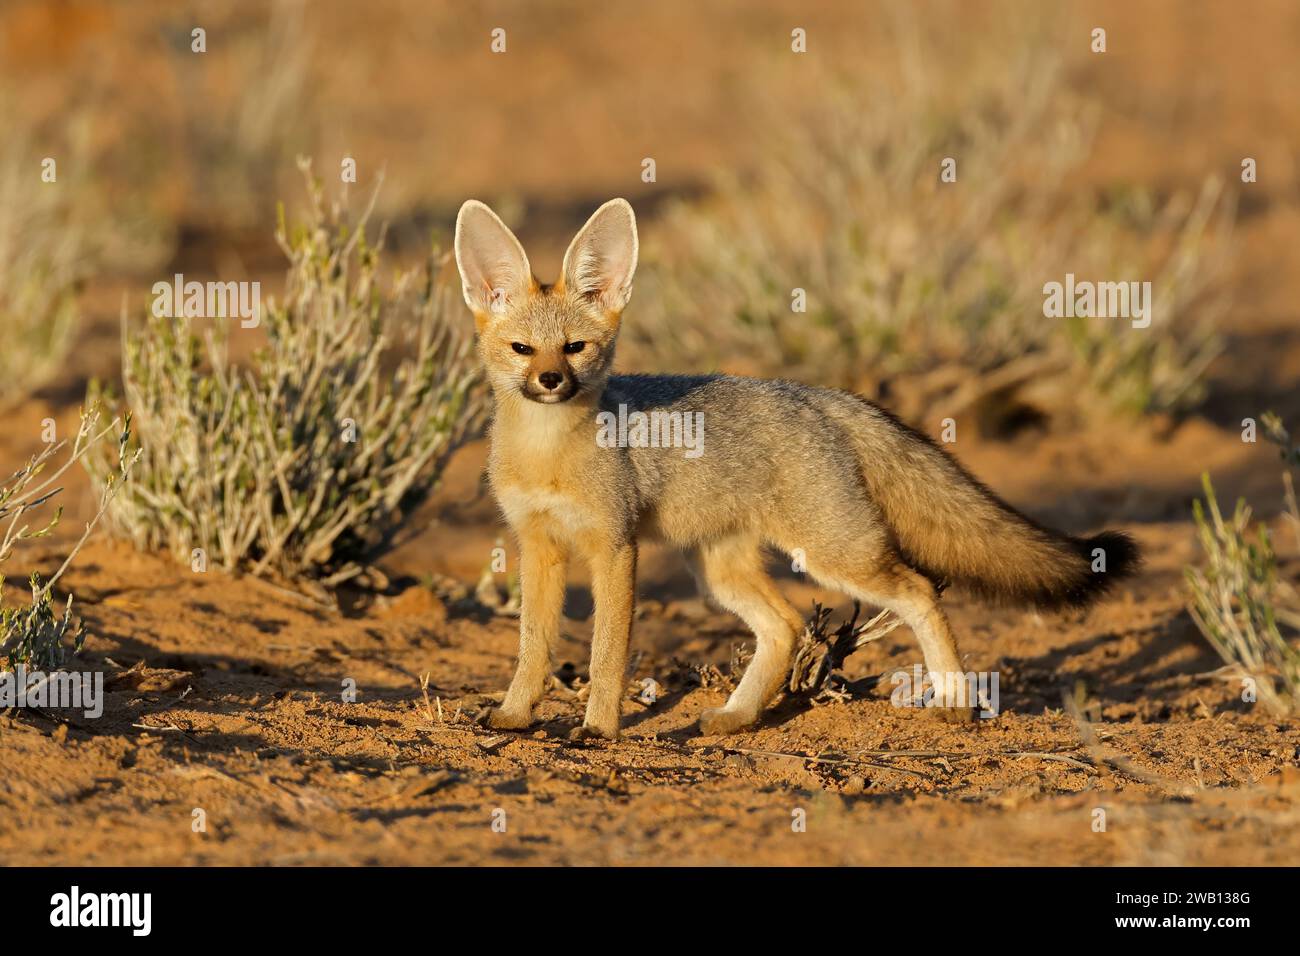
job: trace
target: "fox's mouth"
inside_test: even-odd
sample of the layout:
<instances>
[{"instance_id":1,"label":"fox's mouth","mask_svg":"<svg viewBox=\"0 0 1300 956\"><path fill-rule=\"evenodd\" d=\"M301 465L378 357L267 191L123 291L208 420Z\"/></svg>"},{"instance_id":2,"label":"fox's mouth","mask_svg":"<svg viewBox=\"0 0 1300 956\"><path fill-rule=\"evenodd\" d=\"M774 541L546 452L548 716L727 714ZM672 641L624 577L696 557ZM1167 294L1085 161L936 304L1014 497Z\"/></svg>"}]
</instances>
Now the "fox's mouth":
<instances>
[{"instance_id":1,"label":"fox's mouth","mask_svg":"<svg viewBox=\"0 0 1300 956\"><path fill-rule=\"evenodd\" d=\"M581 386L576 383L568 382L562 389L544 392L531 390L527 387L521 389L524 396L531 401L541 404L558 404L566 402L576 396L581 390Z\"/></svg>"}]
</instances>

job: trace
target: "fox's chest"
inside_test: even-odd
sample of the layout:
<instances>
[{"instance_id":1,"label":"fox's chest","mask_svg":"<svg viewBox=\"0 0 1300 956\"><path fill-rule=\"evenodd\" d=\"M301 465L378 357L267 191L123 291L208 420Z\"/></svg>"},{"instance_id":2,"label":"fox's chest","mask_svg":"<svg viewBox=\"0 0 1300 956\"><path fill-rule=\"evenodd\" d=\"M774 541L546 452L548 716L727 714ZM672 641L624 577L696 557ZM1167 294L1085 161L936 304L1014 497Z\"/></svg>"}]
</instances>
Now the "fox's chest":
<instances>
[{"instance_id":1,"label":"fox's chest","mask_svg":"<svg viewBox=\"0 0 1300 956\"><path fill-rule=\"evenodd\" d=\"M496 496L508 522L517 528L540 522L548 524L555 530L571 534L590 528L595 522L590 501L558 485L530 485L500 484L495 489Z\"/></svg>"},{"instance_id":2,"label":"fox's chest","mask_svg":"<svg viewBox=\"0 0 1300 956\"><path fill-rule=\"evenodd\" d=\"M593 531L603 532L620 524L629 496L625 493L618 478L619 459L597 445L587 430L571 424L559 429L547 418L529 421L499 421L494 429L487 470L493 493L508 522L517 530L543 523L556 537L574 539Z\"/></svg>"},{"instance_id":3,"label":"fox's chest","mask_svg":"<svg viewBox=\"0 0 1300 956\"><path fill-rule=\"evenodd\" d=\"M489 462L489 477L494 494L508 522L516 529L540 523L546 524L554 533L569 537L598 523L590 474L574 467L574 461L556 457L522 458L495 446Z\"/></svg>"}]
</instances>

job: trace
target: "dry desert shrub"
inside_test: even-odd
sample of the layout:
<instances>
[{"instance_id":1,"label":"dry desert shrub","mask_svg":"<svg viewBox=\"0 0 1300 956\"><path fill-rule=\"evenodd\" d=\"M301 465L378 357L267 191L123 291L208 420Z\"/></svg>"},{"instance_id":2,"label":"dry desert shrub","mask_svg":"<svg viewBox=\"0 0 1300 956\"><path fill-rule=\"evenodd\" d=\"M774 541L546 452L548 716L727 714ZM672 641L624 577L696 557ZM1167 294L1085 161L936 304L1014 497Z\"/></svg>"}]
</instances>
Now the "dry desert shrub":
<instances>
[{"instance_id":1,"label":"dry desert shrub","mask_svg":"<svg viewBox=\"0 0 1300 956\"><path fill-rule=\"evenodd\" d=\"M1281 573L1272 538L1263 524L1252 528L1250 507L1240 499L1230 517L1221 513L1210 478L1203 475L1205 502L1194 501L1194 517L1205 558L1203 567L1188 567L1185 572L1190 598L1188 607L1194 622L1221 657L1255 682L1259 700L1275 712L1286 715L1300 708L1300 591ZM1282 447L1284 456L1292 466L1300 465L1300 451L1275 415L1261 419L1267 434ZM1300 517L1290 473L1284 474L1287 521L1300 557Z\"/></svg>"},{"instance_id":2,"label":"dry desert shrub","mask_svg":"<svg viewBox=\"0 0 1300 956\"><path fill-rule=\"evenodd\" d=\"M1095 111L1069 93L1055 48L1026 31L961 60L915 36L899 37L898 89L887 89L858 75L827 80L827 95L805 105L798 119L785 114L767 117L761 164L751 175L723 178L707 201L676 204L649 237L635 320L628 324L632 358L640 364L707 371L721 366L843 387L882 397L889 387L901 412L937 406L954 415L993 396L1016 394L1050 412L1091 407L1140 411L1183 408L1201 398L1201 373L1220 347L1214 328L1222 309L1221 286L1233 206L1218 183L1159 202L1140 190L1099 198L1074 186L1096 128ZM1082 281L1151 281L1155 308L1150 328L1133 328L1125 318L1068 319L1044 317L1044 283L1063 280L1069 271ZM941 161L956 159L956 182L941 182ZM794 311L796 288L806 294L806 312Z\"/></svg>"},{"instance_id":3,"label":"dry desert shrub","mask_svg":"<svg viewBox=\"0 0 1300 956\"><path fill-rule=\"evenodd\" d=\"M311 194L308 221L290 228L281 214L276 238L290 261L283 302L270 300L262 312L268 343L245 369L231 364L225 320L200 337L193 318L149 315L142 330L124 332L124 396L144 452L137 480L112 502L108 527L144 549L165 549L183 561L300 581L318 592L364 574L368 560L390 547L402 521L435 487L446 458L478 424L483 405L469 341L454 330L456 298L442 276L442 257L435 253L424 269L399 272L388 286L381 282L382 233L373 245L366 234L369 209L353 222L342 202L327 203L308 163L302 163ZM107 470L102 456L87 459L93 477L100 480Z\"/></svg>"},{"instance_id":4,"label":"dry desert shrub","mask_svg":"<svg viewBox=\"0 0 1300 956\"><path fill-rule=\"evenodd\" d=\"M139 454L127 451L130 423L113 422L101 430L98 426L101 412L94 410L82 413L80 425L67 458L47 475L46 470L67 446L67 440L48 445L0 486L0 570L12 554L17 543L49 536L63 516L60 506L43 526L32 527L30 520L62 490L57 484L61 476L112 433L119 431L114 469L105 475L97 511L56 572L44 582L36 572L30 575L31 603L24 607L5 607L3 600L4 575L0 572L0 670L25 665L34 669L53 670L63 665L69 652L79 652L85 640L83 625L72 614L73 596L69 595L60 613L53 602L52 591L128 476Z\"/></svg>"}]
</instances>

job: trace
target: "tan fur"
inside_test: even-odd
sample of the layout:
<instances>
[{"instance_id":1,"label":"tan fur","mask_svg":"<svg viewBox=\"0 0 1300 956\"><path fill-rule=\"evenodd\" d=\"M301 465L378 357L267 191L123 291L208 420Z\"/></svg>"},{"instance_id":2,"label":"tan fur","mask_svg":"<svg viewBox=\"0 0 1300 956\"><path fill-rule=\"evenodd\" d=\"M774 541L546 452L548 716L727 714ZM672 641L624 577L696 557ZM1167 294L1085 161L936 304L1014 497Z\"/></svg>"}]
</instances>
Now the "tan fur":
<instances>
[{"instance_id":1,"label":"tan fur","mask_svg":"<svg viewBox=\"0 0 1300 956\"><path fill-rule=\"evenodd\" d=\"M714 600L738 615L756 635L755 657L725 706L701 715L703 733L724 733L752 724L783 686L801 619L762 569L766 549L801 554L814 579L870 604L892 609L913 629L932 675L961 672L961 660L937 596L942 585L955 584L985 597L1044 606L1086 603L1136 565L1136 551L1125 536L1108 533L1084 541L1039 527L995 497L934 444L871 403L850 394L792 383L716 376L611 376L614 345L639 253L632 209L615 199L597 211L569 246L560 280L551 288L538 284L515 237L485 205L468 201L457 220L456 251L467 303L476 318L479 351L496 399L488 471L492 489L521 546L523 605L518 668L503 703L489 718L492 727L526 727L548 681L560 623L566 560L573 555L589 564L596 609L587 713L576 736L618 736L634 601L637 539L656 538L681 548ZM678 447L603 447L597 440L597 414L628 410L704 416L703 446L693 458ZM1090 560L1098 548L1110 557L1108 573L1094 574Z\"/></svg>"}]
</instances>

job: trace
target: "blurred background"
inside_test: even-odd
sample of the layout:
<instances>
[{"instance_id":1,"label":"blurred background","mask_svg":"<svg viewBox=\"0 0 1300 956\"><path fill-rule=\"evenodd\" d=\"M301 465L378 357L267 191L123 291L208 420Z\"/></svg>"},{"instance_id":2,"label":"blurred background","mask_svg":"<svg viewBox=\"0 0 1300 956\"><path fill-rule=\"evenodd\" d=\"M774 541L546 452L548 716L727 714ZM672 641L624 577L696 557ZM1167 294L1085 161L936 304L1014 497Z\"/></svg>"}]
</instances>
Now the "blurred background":
<instances>
[{"instance_id":1,"label":"blurred background","mask_svg":"<svg viewBox=\"0 0 1300 956\"><path fill-rule=\"evenodd\" d=\"M109 670L109 718L93 730L8 721L0 858L85 863L435 861L1258 863L1295 857L1295 730L1242 700L1234 667L1282 675L1300 707L1300 511L1287 514L1278 444L1300 468L1300 5L1291 0L3 0L0 2L0 479L75 432L97 381L120 394L133 376L134 432L147 453L115 501L148 534L97 533L61 580L43 626L73 592L90 634L84 659ZM1005 720L973 737L870 700L799 712L756 731L757 762L678 748L750 637L700 600L679 556L647 546L640 553L633 673L654 676L675 694L636 718L637 750L559 752L577 704L550 699L544 739L520 738L501 751L455 726L472 697L501 689L518 642L515 558L498 567L495 547L509 548L506 528L483 480L485 441L471 441L429 470L418 509L391 511L405 537L332 606L274 578L194 572L192 544L241 538L265 514L264 540L302 501L331 500L301 538L322 564L334 551L334 516L392 488L371 450L354 457L320 411L359 380L386 393L398 376L375 376L353 348L322 358L310 335L263 377L283 405L253 405L255 373L219 388L204 364L246 372L271 322L189 354L182 321L146 321L152 285L182 272L187 281L255 281L279 301L293 300L277 207L302 223L308 195L297 157L309 157L328 195L388 223L381 275L349 309L294 311L300 328L336 334L343 310L387 344L408 317L443 314L472 330L445 255L457 209L467 197L490 202L524 242L543 281L554 281L566 244L594 209L613 195L632 201L642 252L617 364L625 371L728 370L859 391L947 445L974 474L1035 519L1073 533L1130 531L1147 566L1090 615L991 611L959 595L944 598L969 666L1004 674ZM61 568L98 500L83 467L46 510L69 506L52 536L14 553L0 611L27 607L24 579ZM1146 329L1123 318L1046 318L1043 286L1072 274L1082 281L1151 282L1155 310ZM593 622L584 568L573 562L559 662L566 683L581 675ZM346 286L331 266L340 231L318 227L296 252L299 300ZM799 755L943 747L954 766L865 770ZM1108 746L1141 769L1022 760L1075 751L1091 734L1060 707L1106 722ZM392 291L397 268L440 262L448 307L420 310ZM902 632L865 647L848 677L911 667L916 644ZM501 799L528 801L519 842L504 843L481 823ZM471 403L426 401L436 415L385 402L386 423L441 420ZM801 610L828 597L779 560L782 587ZM816 794L808 837L789 841L791 792ZM1087 813L1099 798L1122 809L1111 837L1094 835ZM1290 431L1248 440L1242 422L1275 410ZM195 851L190 813L213 810L214 838ZM1229 521L1193 521L1193 501L1214 497ZM365 711L335 702L341 679L357 679Z\"/></svg>"},{"instance_id":2,"label":"blurred background","mask_svg":"<svg viewBox=\"0 0 1300 956\"><path fill-rule=\"evenodd\" d=\"M1058 434L1161 435L1192 419L1208 429L1187 453L1209 459L1213 446L1267 406L1295 421L1300 405L1295 241L1300 223L1300 113L1293 106L1300 73L1300 8L1283 0L1240 7L1212 2L1080 3L953 2L802 4L790 2L409 2L133 3L12 0L0 9L0 307L9 358L0 362L0 401L40 414L74 407L90 379L117 376L119 312L142 310L151 283L180 271L190 280L257 278L272 292L283 280L284 258L272 239L279 200L292 210L306 198L295 158L307 155L332 192L345 157L356 160L357 191L368 197L382 177L377 209L398 262L446 245L457 205L471 195L493 204L521 237L542 280L554 279L566 241L595 206L613 194L628 197L639 213L644 255L620 353L624 370L720 369L825 382L877 397L932 434L946 417L972 423L979 438L1006 442ZM1082 279L1153 282L1157 307L1152 329L1134 331L1124 320L1049 320L1042 315L1042 285L1069 272ZM957 182L939 182L943 158L956 158ZM57 160L57 182L41 181L44 158ZM1258 182L1241 182L1244 158L1254 159ZM807 312L791 311L793 289L805 290ZM1105 29L1105 53L1092 51L1096 27ZM793 30L804 30L806 52L793 52Z\"/></svg>"}]
</instances>

